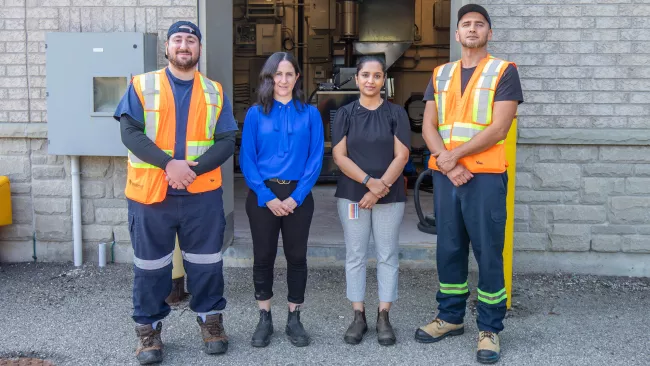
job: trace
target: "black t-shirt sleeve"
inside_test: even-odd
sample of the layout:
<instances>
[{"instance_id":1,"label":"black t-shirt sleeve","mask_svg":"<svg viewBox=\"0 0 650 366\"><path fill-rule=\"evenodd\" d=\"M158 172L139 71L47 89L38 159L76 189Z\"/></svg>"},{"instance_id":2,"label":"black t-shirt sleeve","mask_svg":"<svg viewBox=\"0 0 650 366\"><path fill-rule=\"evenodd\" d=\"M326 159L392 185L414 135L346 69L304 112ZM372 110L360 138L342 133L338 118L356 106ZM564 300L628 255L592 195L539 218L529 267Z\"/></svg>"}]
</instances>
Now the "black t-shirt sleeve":
<instances>
[{"instance_id":1,"label":"black t-shirt sleeve","mask_svg":"<svg viewBox=\"0 0 650 366\"><path fill-rule=\"evenodd\" d=\"M517 69L513 64L509 64L506 69L497 86L494 99L495 102L502 101L518 101L520 105L524 101L523 97L523 93Z\"/></svg>"},{"instance_id":2,"label":"black t-shirt sleeve","mask_svg":"<svg viewBox=\"0 0 650 366\"><path fill-rule=\"evenodd\" d=\"M395 137L410 150L410 141L411 135L410 124L408 116L405 109L397 105L393 106L395 116L392 120L392 130Z\"/></svg>"},{"instance_id":3,"label":"black t-shirt sleeve","mask_svg":"<svg viewBox=\"0 0 650 366\"><path fill-rule=\"evenodd\" d=\"M434 99L434 91L432 81L432 79L430 79L424 94L423 100L426 101L433 101Z\"/></svg>"},{"instance_id":4,"label":"black t-shirt sleeve","mask_svg":"<svg viewBox=\"0 0 650 366\"><path fill-rule=\"evenodd\" d=\"M347 135L349 128L349 120L346 109L342 107L337 110L332 126L332 147L334 147Z\"/></svg>"}]
</instances>

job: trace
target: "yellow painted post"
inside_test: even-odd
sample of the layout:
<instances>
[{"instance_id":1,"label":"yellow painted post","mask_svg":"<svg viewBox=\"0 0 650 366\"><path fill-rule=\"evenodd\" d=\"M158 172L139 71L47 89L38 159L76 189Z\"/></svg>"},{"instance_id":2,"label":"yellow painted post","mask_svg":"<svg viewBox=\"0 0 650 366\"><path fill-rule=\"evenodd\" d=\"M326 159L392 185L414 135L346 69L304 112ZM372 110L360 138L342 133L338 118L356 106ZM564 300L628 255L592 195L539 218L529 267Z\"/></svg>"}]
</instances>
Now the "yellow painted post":
<instances>
[{"instance_id":1,"label":"yellow painted post","mask_svg":"<svg viewBox=\"0 0 650 366\"><path fill-rule=\"evenodd\" d=\"M173 262L172 279L184 278L185 274L182 255L178 242L178 238L176 238L175 248L173 255Z\"/></svg>"},{"instance_id":2,"label":"yellow painted post","mask_svg":"<svg viewBox=\"0 0 650 366\"><path fill-rule=\"evenodd\" d=\"M8 177L4 176L0 176L0 226L12 224L12 207L11 202L10 181Z\"/></svg>"},{"instance_id":3,"label":"yellow painted post","mask_svg":"<svg viewBox=\"0 0 650 366\"><path fill-rule=\"evenodd\" d=\"M517 119L515 118L505 141L506 157L509 164L507 170L508 178L507 197L506 201L507 209L507 216L503 254L504 273L506 290L508 295L507 302L507 308L510 309L512 301L512 277L513 255L514 233L514 216L515 194L516 162L517 123Z\"/></svg>"}]
</instances>

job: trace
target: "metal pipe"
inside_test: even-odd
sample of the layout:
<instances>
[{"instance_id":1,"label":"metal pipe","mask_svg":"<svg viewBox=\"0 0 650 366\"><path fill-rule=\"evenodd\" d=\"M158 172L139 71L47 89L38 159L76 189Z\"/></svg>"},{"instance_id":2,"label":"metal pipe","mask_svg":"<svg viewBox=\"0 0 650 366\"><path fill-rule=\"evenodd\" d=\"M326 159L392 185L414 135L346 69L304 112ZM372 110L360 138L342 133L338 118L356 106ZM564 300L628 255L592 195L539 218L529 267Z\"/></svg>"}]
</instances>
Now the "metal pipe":
<instances>
[{"instance_id":1,"label":"metal pipe","mask_svg":"<svg viewBox=\"0 0 650 366\"><path fill-rule=\"evenodd\" d=\"M72 205L73 225L73 242L74 264L76 267L81 266L83 262L82 247L82 234L81 211L80 177L80 169L79 156L71 156Z\"/></svg>"},{"instance_id":2,"label":"metal pipe","mask_svg":"<svg viewBox=\"0 0 650 366\"><path fill-rule=\"evenodd\" d=\"M298 24L297 31L298 33L297 42L300 46L304 44L304 20L305 16L304 5L304 0L298 0L298 4L299 6L297 12ZM304 64L303 47L299 47L297 56L299 67L305 75ZM306 86L303 82L303 88Z\"/></svg>"}]
</instances>

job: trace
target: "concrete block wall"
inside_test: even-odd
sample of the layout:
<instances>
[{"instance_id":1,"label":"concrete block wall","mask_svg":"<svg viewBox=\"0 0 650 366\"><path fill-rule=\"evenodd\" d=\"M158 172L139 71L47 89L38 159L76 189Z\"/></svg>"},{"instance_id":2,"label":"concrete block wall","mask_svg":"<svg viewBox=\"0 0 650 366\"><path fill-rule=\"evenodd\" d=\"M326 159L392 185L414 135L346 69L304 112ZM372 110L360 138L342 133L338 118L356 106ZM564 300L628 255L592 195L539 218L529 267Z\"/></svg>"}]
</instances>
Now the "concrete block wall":
<instances>
[{"instance_id":1,"label":"concrete block wall","mask_svg":"<svg viewBox=\"0 0 650 366\"><path fill-rule=\"evenodd\" d=\"M69 157L47 155L45 32L116 32L129 31L157 33L159 38L158 64L164 67L164 42L168 27L175 21L183 19L197 21L197 0L0 0L0 175L8 175L12 183L12 203L14 215L14 225L0 228L0 261L25 261L33 259L33 233L36 241L36 255L39 261L72 261L71 184ZM82 157L80 162L82 174L81 180L83 237L86 261L96 259L96 243L110 240L113 234L118 243L115 248L116 261L131 261L131 256L124 191L126 171L126 158Z\"/></svg>"},{"instance_id":2,"label":"concrete block wall","mask_svg":"<svg viewBox=\"0 0 650 366\"><path fill-rule=\"evenodd\" d=\"M650 251L650 65L650 36L650 3L636 0L474 0L486 6L493 18L494 38L489 50L496 56L517 62L527 102L520 107L517 188L515 216L515 249L533 264L541 257L560 262L564 258L606 266L616 258L637 263L647 262ZM40 260L68 260L72 259L69 158L47 155L44 40L46 31L112 32L127 31L157 32L162 39L169 24L180 18L196 19L196 0L0 0L0 173L11 177L15 225L0 229L0 261L32 260L32 233L36 236L36 254ZM126 166L123 158L81 158L82 178L82 204L86 258L95 258L92 244L107 240L114 234L117 241L116 260L131 260L123 192ZM627 261L608 273L624 273ZM159 64L164 66L163 45L159 43ZM570 262L563 269L572 269Z\"/></svg>"},{"instance_id":3,"label":"concrete block wall","mask_svg":"<svg viewBox=\"0 0 650 366\"><path fill-rule=\"evenodd\" d=\"M649 1L595 0L476 0L487 8L492 17L494 36L489 48L493 55L515 62L518 66L526 101L519 109L519 142L517 154L517 185L515 219L515 248L520 251L575 252L650 254L650 86L650 5Z\"/></svg>"}]
</instances>

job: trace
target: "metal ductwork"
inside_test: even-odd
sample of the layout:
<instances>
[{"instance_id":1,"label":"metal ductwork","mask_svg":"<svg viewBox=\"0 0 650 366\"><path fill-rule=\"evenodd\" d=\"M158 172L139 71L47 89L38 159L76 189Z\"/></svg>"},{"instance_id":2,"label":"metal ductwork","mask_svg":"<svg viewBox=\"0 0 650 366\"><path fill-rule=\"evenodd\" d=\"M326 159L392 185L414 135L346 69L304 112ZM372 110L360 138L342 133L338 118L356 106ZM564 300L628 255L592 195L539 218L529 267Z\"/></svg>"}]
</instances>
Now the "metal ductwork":
<instances>
[{"instance_id":1,"label":"metal ductwork","mask_svg":"<svg viewBox=\"0 0 650 366\"><path fill-rule=\"evenodd\" d=\"M415 0L373 0L371 1L363 1L358 4L359 8L359 34L358 41L354 41L354 54L359 55L368 55L373 54L384 55L388 67L394 64L414 42L414 36L413 27L415 15Z\"/></svg>"}]
</instances>

